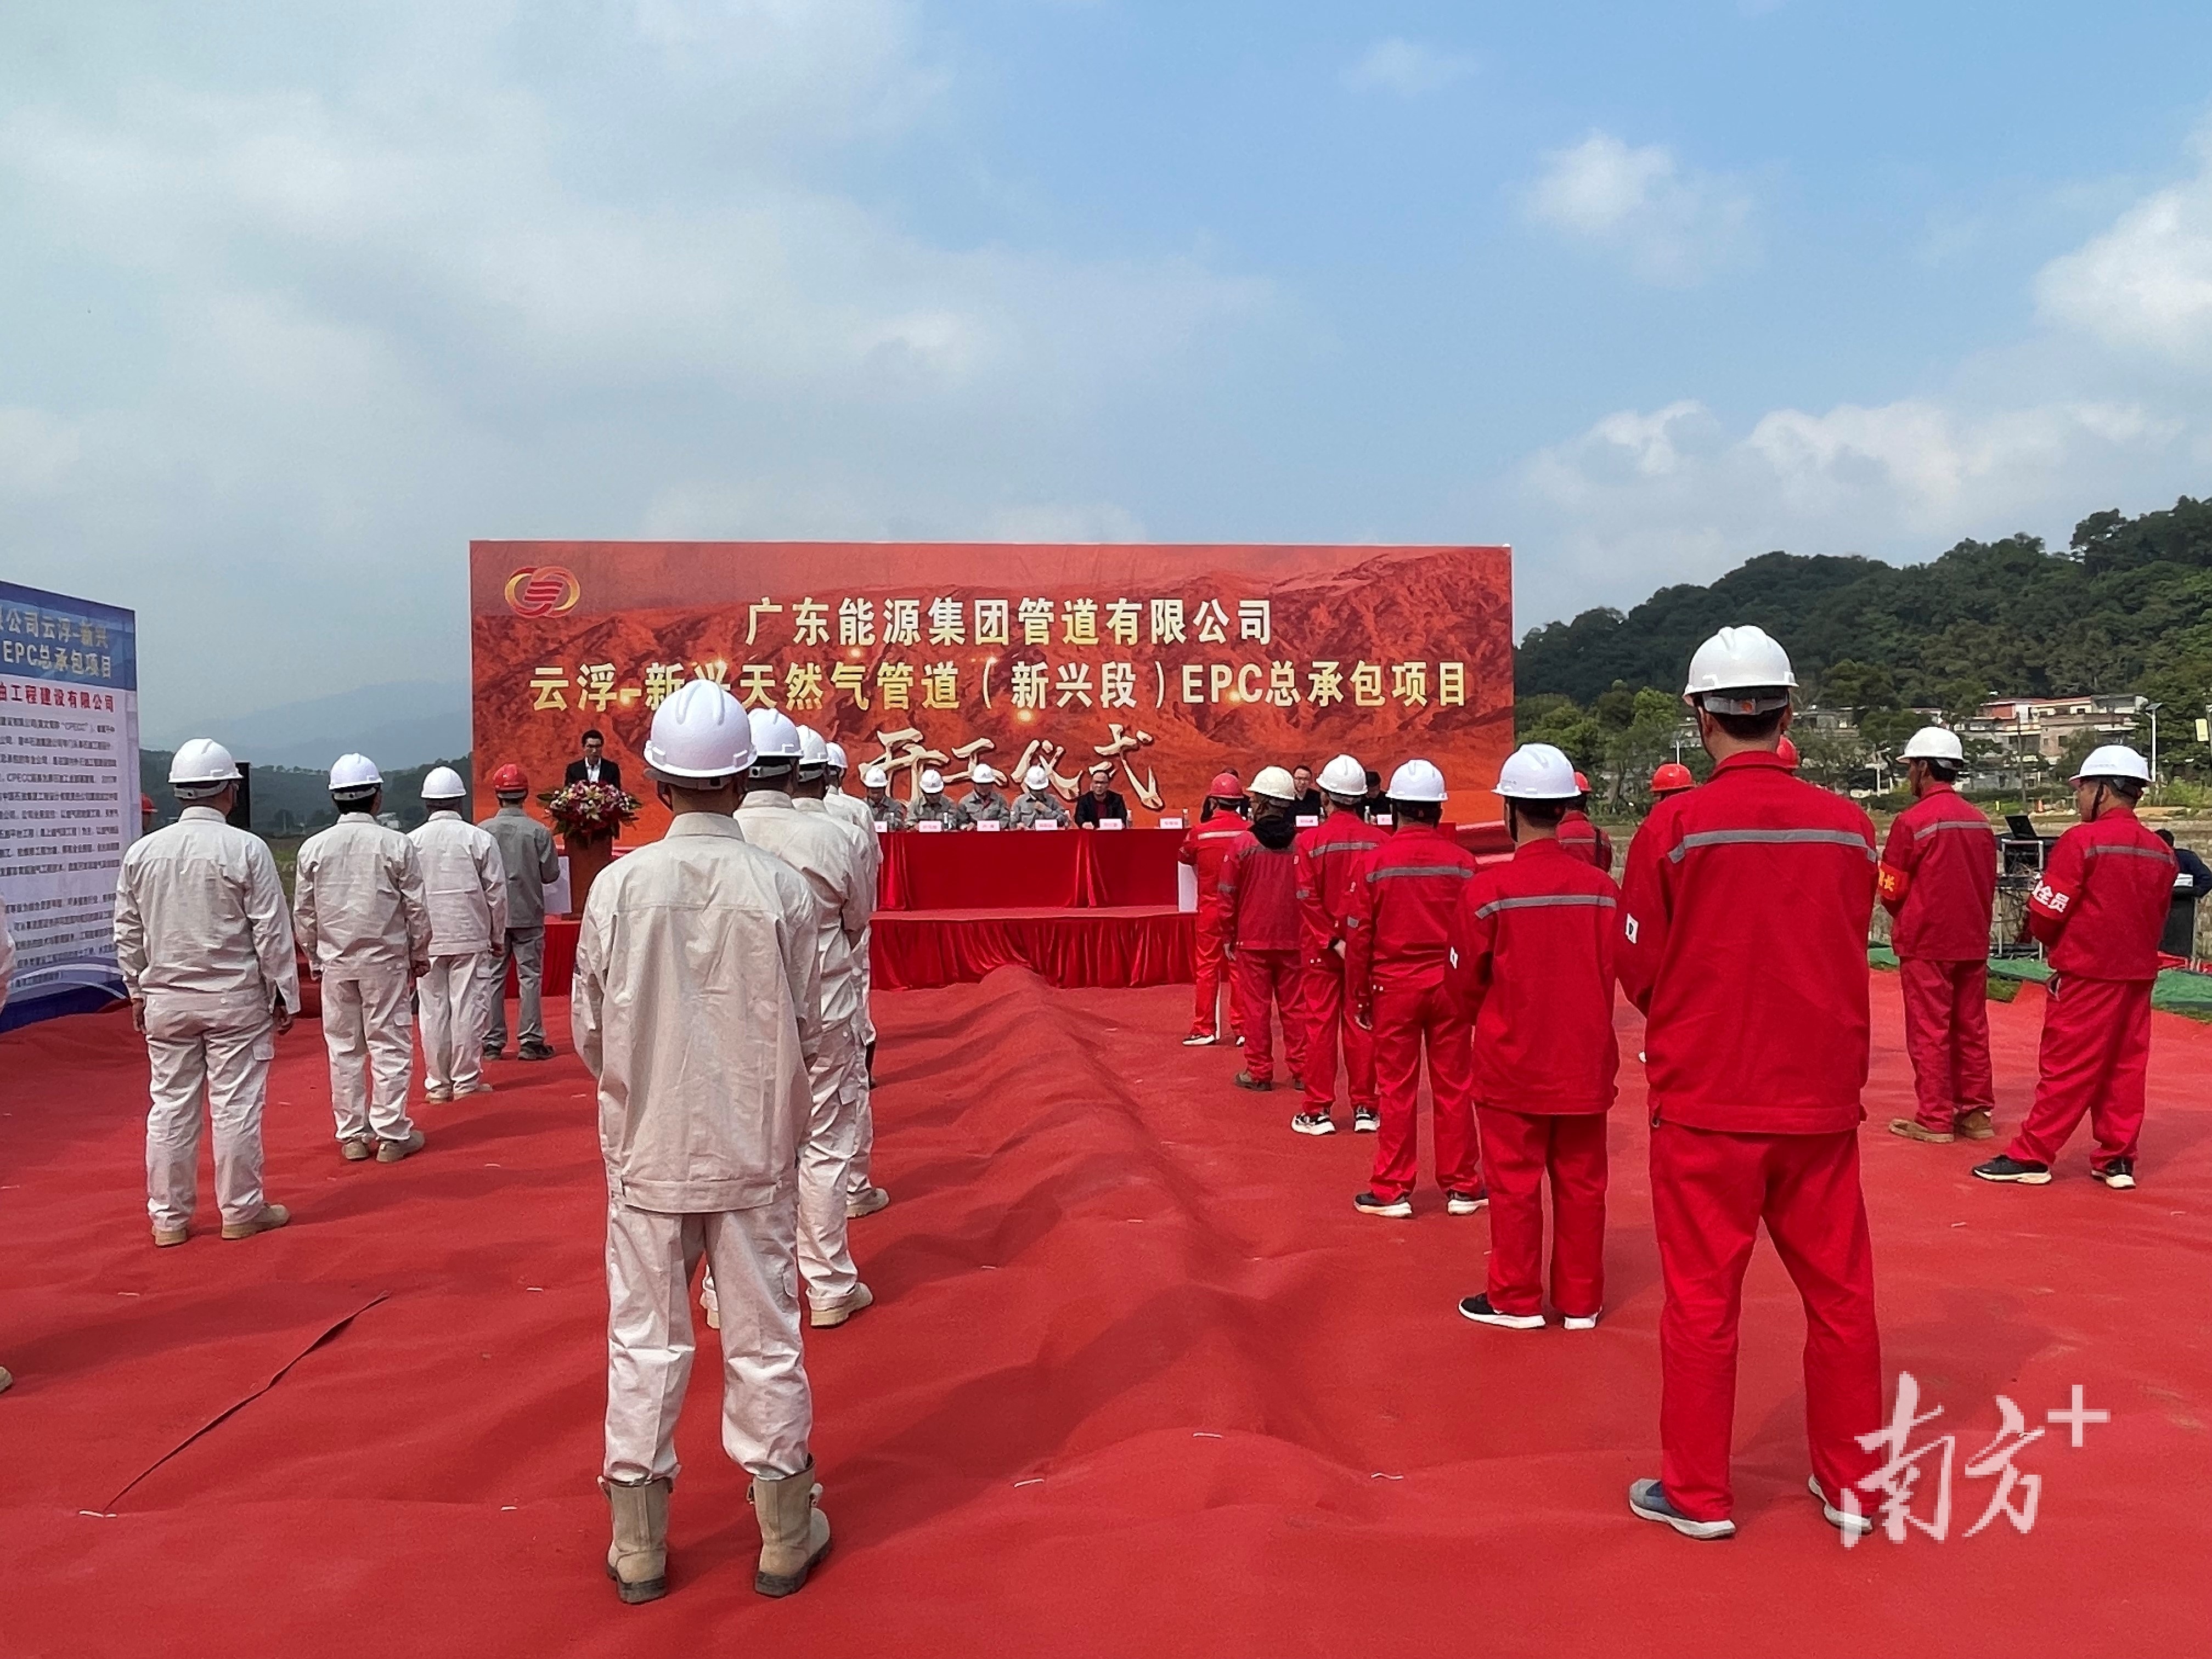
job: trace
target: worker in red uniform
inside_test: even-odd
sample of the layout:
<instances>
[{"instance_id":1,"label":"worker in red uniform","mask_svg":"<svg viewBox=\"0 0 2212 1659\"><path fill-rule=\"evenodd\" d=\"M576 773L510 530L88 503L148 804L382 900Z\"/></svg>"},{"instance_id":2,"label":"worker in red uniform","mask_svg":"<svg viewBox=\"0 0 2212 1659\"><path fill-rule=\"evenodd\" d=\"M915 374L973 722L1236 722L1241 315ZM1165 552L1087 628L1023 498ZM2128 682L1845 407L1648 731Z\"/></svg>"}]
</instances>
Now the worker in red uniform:
<instances>
[{"instance_id":1,"label":"worker in red uniform","mask_svg":"<svg viewBox=\"0 0 2212 1659\"><path fill-rule=\"evenodd\" d=\"M1226 912L1218 889L1221 866L1230 848L1244 837L1247 797L1234 772L1223 772L1212 779L1197 823L1189 829L1178 854L1180 861L1194 868L1198 890L1194 955L1196 1003L1193 1025L1184 1046L1208 1046L1218 1042ZM1233 1002L1231 1029L1236 1030Z\"/></svg>"},{"instance_id":2,"label":"worker in red uniform","mask_svg":"<svg viewBox=\"0 0 2212 1659\"><path fill-rule=\"evenodd\" d=\"M2136 817L2135 805L2151 779L2143 758L2128 745L2112 744L2094 750L2072 781L2080 822L2058 840L2029 902L2030 931L2045 945L2050 966L2036 1095L2028 1115L2004 1154L1973 1169L1975 1176L1995 1182L2046 1184L2057 1152L2087 1114L2098 1143L2089 1172L2109 1189L2132 1189L2145 1101L2152 992L2159 966L2158 945L2168 912L2177 868L2173 853Z\"/></svg>"},{"instance_id":3,"label":"worker in red uniform","mask_svg":"<svg viewBox=\"0 0 2212 1659\"><path fill-rule=\"evenodd\" d=\"M1594 823L1589 816L1589 785L1585 775L1577 769L1572 775L1579 794L1558 826L1556 839L1565 847L1584 856L1595 866L1610 872L1613 862L1613 846L1608 834Z\"/></svg>"},{"instance_id":4,"label":"worker in red uniform","mask_svg":"<svg viewBox=\"0 0 2212 1659\"><path fill-rule=\"evenodd\" d=\"M1333 1133L1338 1052L1340 1042L1354 1132L1374 1133L1378 1124L1372 1038L1353 1021L1344 993L1343 920L1352 868L1389 833L1366 822L1361 812L1366 789L1364 769L1351 756L1339 755L1322 769L1318 780L1329 811L1321 823L1298 831L1293 844L1300 921L1302 996L1305 1024L1300 1072L1304 1091L1304 1109L1291 1120L1294 1131L1316 1136Z\"/></svg>"},{"instance_id":5,"label":"worker in red uniform","mask_svg":"<svg viewBox=\"0 0 2212 1659\"><path fill-rule=\"evenodd\" d=\"M1856 1131L1870 1049L1867 933L1875 900L1876 851L1872 822L1852 802L1794 778L1776 753L1796 682L1785 652L1757 627L1723 628L1694 653L1685 694L1715 768L1706 784L1657 805L1632 843L1621 908L1620 981L1647 1018L1651 1189L1665 1298L1660 1320L1662 1475L1631 1486L1632 1512L1697 1539L1732 1535L1729 1458L1742 1279L1762 1221L1800 1295L1808 1322L1803 1369L1813 1490L1832 1525L1864 1532L1850 1492L1876 1464L1857 1439L1881 1426L1882 1378Z\"/></svg>"},{"instance_id":6,"label":"worker in red uniform","mask_svg":"<svg viewBox=\"0 0 2212 1659\"><path fill-rule=\"evenodd\" d=\"M1425 1049L1432 1107L1437 1176L1451 1215L1474 1215L1486 1205L1473 1108L1471 1030L1445 982L1452 936L1462 896L1476 870L1474 860L1440 825L1446 791L1443 775L1432 763L1416 758L1396 769L1388 793L1396 830L1355 866L1345 915L1346 986L1358 1022L1373 1033L1380 1124L1370 1188L1355 1195L1355 1207L1370 1215L1407 1218L1418 1173L1418 1091Z\"/></svg>"},{"instance_id":7,"label":"worker in red uniform","mask_svg":"<svg viewBox=\"0 0 2212 1659\"><path fill-rule=\"evenodd\" d=\"M1695 787L1695 780L1688 768L1679 762L1668 762L1656 768L1650 786L1655 803Z\"/></svg>"},{"instance_id":8,"label":"worker in red uniform","mask_svg":"<svg viewBox=\"0 0 2212 1659\"><path fill-rule=\"evenodd\" d=\"M1891 1120L1892 1133L1929 1143L1991 1139L1994 1097L1987 1010L1987 965L1990 929L1999 859L1996 832L1984 814L1963 798L1954 787L1966 765L1961 742L1954 732L1931 726L1917 732L1901 751L1915 803L1893 822L1877 875L1880 899L1893 917L1892 944L1899 959L1906 1049L1914 1068L1917 1102L1917 1116Z\"/></svg>"},{"instance_id":9,"label":"worker in red uniform","mask_svg":"<svg viewBox=\"0 0 2212 1659\"><path fill-rule=\"evenodd\" d=\"M1274 1023L1279 1010L1287 1060L1293 1081L1297 1082L1304 1037L1299 985L1299 929L1296 864L1291 849L1296 833L1294 780L1285 768L1262 768L1249 787L1254 804L1252 823L1224 858L1218 879L1236 1016L1245 1052L1245 1066L1233 1079L1238 1087L1266 1092L1273 1088Z\"/></svg>"},{"instance_id":10,"label":"worker in red uniform","mask_svg":"<svg viewBox=\"0 0 2212 1659\"><path fill-rule=\"evenodd\" d=\"M1511 860L1484 868L1464 887L1449 963L1455 1002L1474 1027L1474 1094L1490 1202L1491 1248L1487 1290L1458 1304L1465 1318L1497 1328L1533 1329L1543 1328L1543 1188L1548 1176L1553 1199L1552 1300L1568 1330L1594 1329L1602 1304L1607 1117L1614 1098L1619 1052L1613 1024L1619 892L1612 878L1558 842L1557 824L1577 792L1568 757L1549 744L1525 744L1505 762L1497 787L1516 850Z\"/></svg>"}]
</instances>

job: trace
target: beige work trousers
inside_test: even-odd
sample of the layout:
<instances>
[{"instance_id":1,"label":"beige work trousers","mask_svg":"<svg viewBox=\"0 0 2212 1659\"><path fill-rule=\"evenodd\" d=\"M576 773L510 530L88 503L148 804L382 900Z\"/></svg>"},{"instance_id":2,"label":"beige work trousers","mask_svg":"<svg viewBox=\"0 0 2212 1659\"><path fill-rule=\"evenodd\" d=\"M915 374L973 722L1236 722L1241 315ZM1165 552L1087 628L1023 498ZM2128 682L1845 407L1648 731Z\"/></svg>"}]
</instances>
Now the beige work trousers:
<instances>
[{"instance_id":1,"label":"beige work trousers","mask_svg":"<svg viewBox=\"0 0 2212 1659\"><path fill-rule=\"evenodd\" d=\"M413 1062L411 982L404 969L325 971L321 982L322 1022L328 1054L337 1138L343 1141L374 1134L383 1140L404 1141L413 1130L405 1106Z\"/></svg>"},{"instance_id":2,"label":"beige work trousers","mask_svg":"<svg viewBox=\"0 0 2212 1659\"><path fill-rule=\"evenodd\" d=\"M865 1049L860 1039L862 1024L857 1017L823 1030L820 1048L808 1072L813 1103L807 1136L798 1157L799 1220L797 1257L810 1305L819 1308L852 1295L861 1282L848 1248L847 1201L858 1141L860 1115L866 1102Z\"/></svg>"},{"instance_id":3,"label":"beige work trousers","mask_svg":"<svg viewBox=\"0 0 2212 1659\"><path fill-rule=\"evenodd\" d=\"M183 1007L157 994L148 997L146 1040L152 1075L146 1144L149 1214L154 1225L165 1231L185 1228L195 1209L203 1094L212 1126L215 1182L222 1218L226 1224L252 1220L264 1210L262 1121L274 1045L273 1021L264 1012L257 1024L240 1029L235 1011L213 1013Z\"/></svg>"},{"instance_id":4,"label":"beige work trousers","mask_svg":"<svg viewBox=\"0 0 2212 1659\"><path fill-rule=\"evenodd\" d=\"M481 1080L485 1009L479 981L484 953L433 957L428 972L416 984L421 1041L428 1086L459 1091Z\"/></svg>"},{"instance_id":5,"label":"beige work trousers","mask_svg":"<svg viewBox=\"0 0 2212 1659\"><path fill-rule=\"evenodd\" d=\"M689 1293L691 1274L703 1254L718 1284L724 1368L722 1436L726 1453L751 1475L779 1479L807 1468L813 1403L802 1353L794 1271L796 1194L789 1188L769 1206L735 1212L665 1213L610 1204L606 1263L610 1306L605 1475L610 1481L633 1484L678 1474L674 1437L696 1349Z\"/></svg>"}]
</instances>

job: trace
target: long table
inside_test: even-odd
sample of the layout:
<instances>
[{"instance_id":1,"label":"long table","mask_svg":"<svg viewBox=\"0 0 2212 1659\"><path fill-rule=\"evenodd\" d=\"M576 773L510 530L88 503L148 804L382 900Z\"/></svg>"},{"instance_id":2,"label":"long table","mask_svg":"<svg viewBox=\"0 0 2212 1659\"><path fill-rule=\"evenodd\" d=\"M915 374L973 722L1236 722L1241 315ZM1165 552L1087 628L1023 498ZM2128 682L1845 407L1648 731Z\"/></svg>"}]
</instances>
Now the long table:
<instances>
[{"instance_id":1,"label":"long table","mask_svg":"<svg viewBox=\"0 0 2212 1659\"><path fill-rule=\"evenodd\" d=\"M879 911L1174 908L1178 899L1177 857L1185 833L1179 830L1136 829L1118 830L1072 830L1048 831L1024 830L927 833L908 830L878 836L883 856L877 903Z\"/></svg>"}]
</instances>

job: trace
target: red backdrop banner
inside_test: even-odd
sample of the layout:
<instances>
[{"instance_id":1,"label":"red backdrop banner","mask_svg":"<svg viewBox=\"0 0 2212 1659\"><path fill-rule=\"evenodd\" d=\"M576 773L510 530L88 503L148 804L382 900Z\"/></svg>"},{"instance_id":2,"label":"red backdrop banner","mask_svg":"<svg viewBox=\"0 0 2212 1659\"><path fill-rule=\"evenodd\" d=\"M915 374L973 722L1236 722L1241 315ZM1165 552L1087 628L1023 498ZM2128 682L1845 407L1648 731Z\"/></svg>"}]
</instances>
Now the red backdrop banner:
<instances>
[{"instance_id":1,"label":"red backdrop banner","mask_svg":"<svg viewBox=\"0 0 2212 1659\"><path fill-rule=\"evenodd\" d=\"M1496 817L1487 789L1511 743L1510 552L1506 547L925 544L478 542L471 544L475 757L480 776L510 759L525 766L536 789L556 787L584 728L597 726L647 809L631 840L657 836L663 817L649 799L640 753L655 708L678 684L702 674L723 680L748 706L775 705L847 747L855 768L880 763L906 799L927 766L957 781L978 759L1017 776L1042 763L1071 797L1087 767L1106 759L1137 822L1194 809L1218 770L1321 763L1340 750L1382 772L1418 754L1443 768L1461 823Z\"/></svg>"}]
</instances>

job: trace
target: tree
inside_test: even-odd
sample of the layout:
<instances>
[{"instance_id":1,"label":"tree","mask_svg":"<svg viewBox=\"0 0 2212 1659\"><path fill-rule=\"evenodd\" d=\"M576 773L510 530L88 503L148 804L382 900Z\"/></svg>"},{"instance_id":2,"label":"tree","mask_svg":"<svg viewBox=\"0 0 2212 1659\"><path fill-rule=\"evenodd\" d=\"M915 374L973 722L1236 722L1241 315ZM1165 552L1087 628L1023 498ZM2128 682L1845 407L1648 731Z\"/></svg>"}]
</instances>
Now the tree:
<instances>
[{"instance_id":1,"label":"tree","mask_svg":"<svg viewBox=\"0 0 2212 1659\"><path fill-rule=\"evenodd\" d=\"M1856 716L1869 710L1896 708L1899 702L1893 677L1887 668L1848 659L1832 665L1820 679L1820 699L1829 707L1850 709Z\"/></svg>"}]
</instances>

